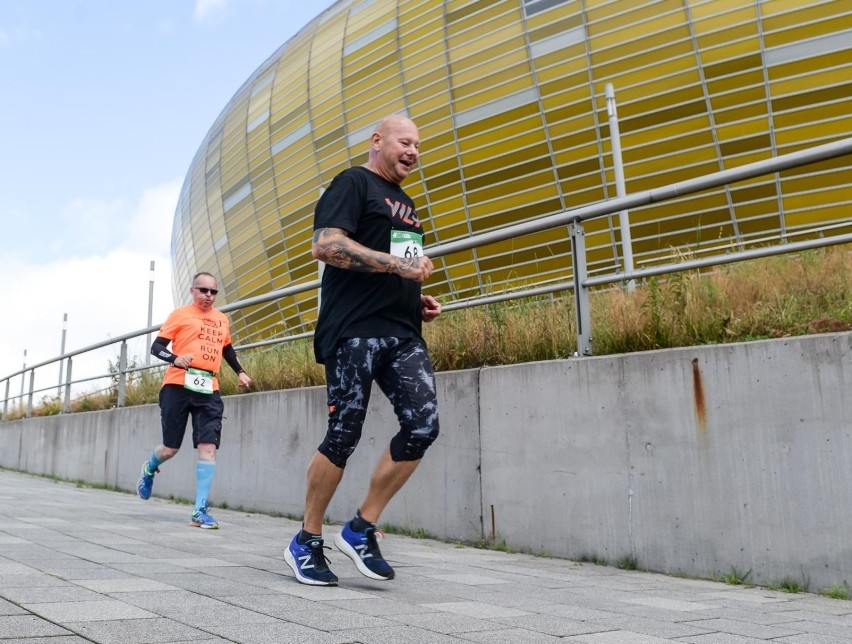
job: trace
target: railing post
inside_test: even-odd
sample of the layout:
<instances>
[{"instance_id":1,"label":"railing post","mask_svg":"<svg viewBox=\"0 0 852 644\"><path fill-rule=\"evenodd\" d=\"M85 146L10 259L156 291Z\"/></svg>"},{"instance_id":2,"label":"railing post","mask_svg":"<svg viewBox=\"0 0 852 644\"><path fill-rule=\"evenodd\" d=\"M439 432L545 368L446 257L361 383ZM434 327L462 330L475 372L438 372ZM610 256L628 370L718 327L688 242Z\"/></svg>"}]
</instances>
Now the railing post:
<instances>
[{"instance_id":1,"label":"railing post","mask_svg":"<svg viewBox=\"0 0 852 644\"><path fill-rule=\"evenodd\" d=\"M34 383L35 369L30 369L30 385L29 387L28 398L26 416L28 418L32 417L33 405L34 387Z\"/></svg>"},{"instance_id":2,"label":"railing post","mask_svg":"<svg viewBox=\"0 0 852 644\"><path fill-rule=\"evenodd\" d=\"M24 349L24 353L23 351L24 358L21 375L21 386L19 402L18 406L19 410L23 410L25 387L26 365L27 349Z\"/></svg>"},{"instance_id":3,"label":"railing post","mask_svg":"<svg viewBox=\"0 0 852 644\"><path fill-rule=\"evenodd\" d=\"M68 315L66 312L63 317L63 326L62 330L60 354L59 365L59 375L57 393L57 398L61 397L62 376L63 372L62 365L62 360L61 356L63 356L65 352L65 348L67 331L67 323Z\"/></svg>"},{"instance_id":4,"label":"railing post","mask_svg":"<svg viewBox=\"0 0 852 644\"><path fill-rule=\"evenodd\" d=\"M6 378L6 383L4 400L3 411L3 420L8 420L8 405L9 397L10 383L11 379Z\"/></svg>"},{"instance_id":5,"label":"railing post","mask_svg":"<svg viewBox=\"0 0 852 644\"><path fill-rule=\"evenodd\" d=\"M571 239L573 269L577 333L577 356L589 356L593 354L592 347L590 307L588 288L584 285L587 278L587 267L585 237L583 226L579 221L569 223L569 231Z\"/></svg>"},{"instance_id":6,"label":"railing post","mask_svg":"<svg viewBox=\"0 0 852 644\"><path fill-rule=\"evenodd\" d=\"M65 392L63 408L64 413L71 413L71 391L70 393L72 378L72 357L67 358L66 371L66 377Z\"/></svg>"},{"instance_id":7,"label":"railing post","mask_svg":"<svg viewBox=\"0 0 852 644\"><path fill-rule=\"evenodd\" d=\"M119 367L118 394L117 407L123 407L125 403L126 389L127 352L127 345L126 341L122 341L120 352Z\"/></svg>"},{"instance_id":8,"label":"railing post","mask_svg":"<svg viewBox=\"0 0 852 644\"><path fill-rule=\"evenodd\" d=\"M154 279L155 261L150 261L150 268L149 294L148 305L148 313L147 322L148 328L152 326L153 297L154 285ZM151 364L151 359L152 355L150 349L152 342L151 337L151 333L149 332L146 337L146 352L145 365L147 366Z\"/></svg>"},{"instance_id":9,"label":"railing post","mask_svg":"<svg viewBox=\"0 0 852 644\"><path fill-rule=\"evenodd\" d=\"M623 168L619 125L613 85L608 82L605 87L609 120L613 162L613 167L615 179L617 197L621 198L627 196ZM623 210L618 213L621 236L621 243L624 268L624 272L632 272L634 268L631 233L630 229L629 214L627 210ZM635 291L635 280L627 280L627 290L631 293Z\"/></svg>"}]
</instances>

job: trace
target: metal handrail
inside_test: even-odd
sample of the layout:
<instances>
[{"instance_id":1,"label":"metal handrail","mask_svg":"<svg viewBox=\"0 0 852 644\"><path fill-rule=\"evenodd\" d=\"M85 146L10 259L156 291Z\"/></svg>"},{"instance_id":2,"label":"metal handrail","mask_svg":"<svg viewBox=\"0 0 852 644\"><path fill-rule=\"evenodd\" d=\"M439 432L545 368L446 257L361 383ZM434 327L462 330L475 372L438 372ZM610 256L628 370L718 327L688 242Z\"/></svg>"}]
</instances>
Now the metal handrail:
<instances>
[{"instance_id":1,"label":"metal handrail","mask_svg":"<svg viewBox=\"0 0 852 644\"><path fill-rule=\"evenodd\" d=\"M605 284L630 281L657 275L852 242L852 233L742 251L732 252L591 277L586 273L583 222L593 219L748 179L846 155L852 154L852 137L840 140L648 190L606 200L454 241L427 247L427 256L436 258L560 226L568 226L572 242L573 280L519 291L508 292L445 304L444 310L452 310L568 290L575 292L578 339L578 355L591 355L589 288ZM8 402L29 396L27 416L32 414L32 395L57 388L55 385L36 390L33 386L35 370L58 362L67 361L64 411L70 411L70 388L71 384L119 376L119 407L124 405L124 389L127 374L163 367L155 364L142 367L128 367L126 358L127 340L158 331L161 325L154 325L99 342L23 368L0 379L6 385L2 419L7 418ZM76 380L71 379L73 357L116 344L122 343L118 372ZM315 279L307 282L286 287L218 307L225 313L320 288L321 280ZM314 333L311 331L237 346L241 350L271 345L310 337ZM31 374L29 391L25 394L9 396L11 379Z\"/></svg>"}]
</instances>

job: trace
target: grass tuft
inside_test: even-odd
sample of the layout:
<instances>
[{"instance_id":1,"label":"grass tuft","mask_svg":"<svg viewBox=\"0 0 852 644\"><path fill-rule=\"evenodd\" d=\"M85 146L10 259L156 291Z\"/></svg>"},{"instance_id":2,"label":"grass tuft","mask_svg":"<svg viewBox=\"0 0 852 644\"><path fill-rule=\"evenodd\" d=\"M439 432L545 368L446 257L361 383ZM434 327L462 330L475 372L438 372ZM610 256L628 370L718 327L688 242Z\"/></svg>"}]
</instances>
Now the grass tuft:
<instances>
[{"instance_id":1,"label":"grass tuft","mask_svg":"<svg viewBox=\"0 0 852 644\"><path fill-rule=\"evenodd\" d=\"M852 598L852 589L846 581L840 583L836 583L830 587L824 589L820 591L821 595L834 599L845 600Z\"/></svg>"},{"instance_id":2,"label":"grass tuft","mask_svg":"<svg viewBox=\"0 0 852 644\"><path fill-rule=\"evenodd\" d=\"M807 582L801 583L793 577L788 576L779 580L768 583L766 587L769 589L789 593L800 593L807 592L809 584Z\"/></svg>"},{"instance_id":3,"label":"grass tuft","mask_svg":"<svg viewBox=\"0 0 852 644\"><path fill-rule=\"evenodd\" d=\"M584 554L572 559L579 563L591 563L595 565L604 566L608 565L607 560L594 554Z\"/></svg>"},{"instance_id":4,"label":"grass tuft","mask_svg":"<svg viewBox=\"0 0 852 644\"><path fill-rule=\"evenodd\" d=\"M382 532L388 534L392 534L405 536L417 539L436 539L438 538L422 528L407 528L390 524L381 524L379 527Z\"/></svg>"},{"instance_id":5,"label":"grass tuft","mask_svg":"<svg viewBox=\"0 0 852 644\"><path fill-rule=\"evenodd\" d=\"M740 571L734 566L732 565L729 573L720 575L720 580L729 585L744 585L752 570L750 569L744 573Z\"/></svg>"},{"instance_id":6,"label":"grass tuft","mask_svg":"<svg viewBox=\"0 0 852 644\"><path fill-rule=\"evenodd\" d=\"M636 557L632 555L627 555L620 557L616 564L616 567L623 570L638 570L638 561Z\"/></svg>"}]
</instances>

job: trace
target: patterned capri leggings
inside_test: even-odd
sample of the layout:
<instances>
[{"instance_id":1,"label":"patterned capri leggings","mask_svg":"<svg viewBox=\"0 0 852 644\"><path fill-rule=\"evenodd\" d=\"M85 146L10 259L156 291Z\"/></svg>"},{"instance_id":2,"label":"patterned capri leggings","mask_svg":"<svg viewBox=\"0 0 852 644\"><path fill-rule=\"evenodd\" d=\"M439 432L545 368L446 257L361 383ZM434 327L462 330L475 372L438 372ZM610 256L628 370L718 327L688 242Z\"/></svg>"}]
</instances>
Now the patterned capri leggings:
<instances>
[{"instance_id":1,"label":"patterned capri leggings","mask_svg":"<svg viewBox=\"0 0 852 644\"><path fill-rule=\"evenodd\" d=\"M359 442L374 380L392 404L399 422L399 432L391 439L390 452L393 461L420 460L439 434L439 424L434 372L425 344L418 338L383 337L379 338L348 338L341 343L334 357L325 362L329 414L327 435L317 450L337 466L343 468Z\"/></svg>"}]
</instances>

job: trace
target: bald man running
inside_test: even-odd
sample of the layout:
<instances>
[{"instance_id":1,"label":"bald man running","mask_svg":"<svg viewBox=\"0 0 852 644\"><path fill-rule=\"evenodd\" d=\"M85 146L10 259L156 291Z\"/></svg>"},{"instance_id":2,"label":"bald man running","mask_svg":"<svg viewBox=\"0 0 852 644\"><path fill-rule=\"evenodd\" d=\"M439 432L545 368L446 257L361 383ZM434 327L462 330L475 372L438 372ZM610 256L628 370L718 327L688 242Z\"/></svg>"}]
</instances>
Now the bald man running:
<instances>
[{"instance_id":1,"label":"bald man running","mask_svg":"<svg viewBox=\"0 0 852 644\"><path fill-rule=\"evenodd\" d=\"M360 573L372 579L391 580L395 571L382 555L377 542L377 523L384 508L414 472L428 447L438 436L439 428L434 371L421 331L422 322L430 322L441 314L441 306L434 297L421 293L421 283L431 276L434 264L423 252L423 229L412 199L399 187L418 163L420 138L417 127L408 117L394 114L380 120L370 138L368 163L342 171L324 192L315 209L312 257L324 262L321 305L314 340L315 358L325 367L329 415L327 433L308 465L304 523L285 552L285 559L301 583L313 585L337 585L338 580L325 561L322 532L324 514L343 476L346 463L359 441L374 380L393 406L400 425L374 470L364 501L334 539L336 547L353 560Z\"/></svg>"}]
</instances>

